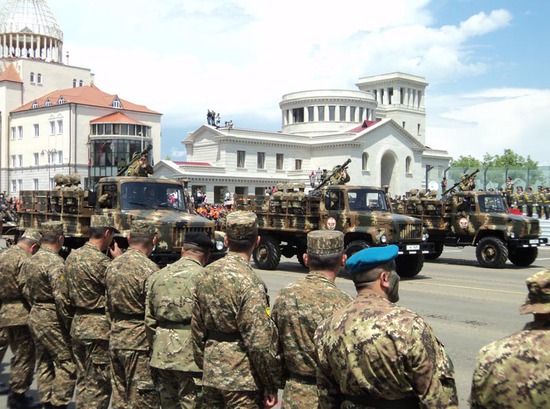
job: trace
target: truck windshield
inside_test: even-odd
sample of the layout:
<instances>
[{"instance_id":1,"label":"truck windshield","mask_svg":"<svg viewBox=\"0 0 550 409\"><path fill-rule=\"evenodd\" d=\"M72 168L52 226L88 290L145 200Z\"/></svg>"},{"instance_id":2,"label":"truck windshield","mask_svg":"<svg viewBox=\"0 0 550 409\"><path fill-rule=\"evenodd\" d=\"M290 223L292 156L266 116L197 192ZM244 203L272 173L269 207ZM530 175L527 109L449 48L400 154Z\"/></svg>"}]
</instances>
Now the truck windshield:
<instances>
[{"instance_id":1,"label":"truck windshield","mask_svg":"<svg viewBox=\"0 0 550 409\"><path fill-rule=\"evenodd\" d=\"M348 199L349 209L352 211L388 211L387 203L384 192L382 190L360 189L354 189L352 190L348 190Z\"/></svg>"},{"instance_id":2,"label":"truck windshield","mask_svg":"<svg viewBox=\"0 0 550 409\"><path fill-rule=\"evenodd\" d=\"M503 197L498 195L479 195L478 198L480 210L482 212L504 213L507 211L506 206L504 203Z\"/></svg>"},{"instance_id":3,"label":"truck windshield","mask_svg":"<svg viewBox=\"0 0 550 409\"><path fill-rule=\"evenodd\" d=\"M122 210L164 209L175 210L186 210L185 200L182 187L174 184L133 182L122 183L121 192L122 196L121 200Z\"/></svg>"}]
</instances>

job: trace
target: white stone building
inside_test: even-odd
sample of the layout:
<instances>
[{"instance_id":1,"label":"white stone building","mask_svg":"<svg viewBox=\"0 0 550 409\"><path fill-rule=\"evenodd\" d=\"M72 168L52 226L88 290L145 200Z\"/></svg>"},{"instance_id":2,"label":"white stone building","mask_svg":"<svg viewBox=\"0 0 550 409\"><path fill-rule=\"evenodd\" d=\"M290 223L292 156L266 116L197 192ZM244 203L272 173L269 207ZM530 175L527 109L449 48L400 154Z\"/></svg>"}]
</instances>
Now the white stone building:
<instances>
[{"instance_id":1,"label":"white stone building","mask_svg":"<svg viewBox=\"0 0 550 409\"><path fill-rule=\"evenodd\" d=\"M446 151L431 149L425 145L425 89L428 84L423 78L398 72L390 74L361 78L357 84L359 90L314 90L297 92L284 95L280 104L282 119L282 132L269 132L229 127L218 128L205 124L183 140L187 153L187 162L162 161L155 166L155 175L188 178L194 192L199 187L210 200L219 203L225 190L241 194L263 194L266 188L280 182L309 182L311 173L324 169L330 170L348 159L352 160L348 170L352 184L379 186L389 185L391 195L403 194L411 189L425 186L441 180L451 158Z\"/></svg>"},{"instance_id":2,"label":"white stone building","mask_svg":"<svg viewBox=\"0 0 550 409\"><path fill-rule=\"evenodd\" d=\"M133 153L150 144L154 144L151 159L157 162L160 158L160 114L145 107L123 100L116 95L103 92L94 85L94 77L90 69L71 66L63 62L63 34L45 0L6 0L0 12L0 189L15 194L20 190L45 189L51 188L53 176L58 173L66 174L79 173L85 187L89 181L102 176L115 174L119 160L129 161Z\"/></svg>"}]
</instances>

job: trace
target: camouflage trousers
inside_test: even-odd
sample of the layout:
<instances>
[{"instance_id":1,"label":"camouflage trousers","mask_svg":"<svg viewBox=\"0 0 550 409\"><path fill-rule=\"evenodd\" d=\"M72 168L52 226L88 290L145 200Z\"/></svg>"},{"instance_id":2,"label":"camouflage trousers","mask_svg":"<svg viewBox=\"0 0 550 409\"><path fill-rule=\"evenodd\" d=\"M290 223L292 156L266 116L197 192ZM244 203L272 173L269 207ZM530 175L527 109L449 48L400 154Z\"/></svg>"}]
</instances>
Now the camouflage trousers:
<instances>
[{"instance_id":1,"label":"camouflage trousers","mask_svg":"<svg viewBox=\"0 0 550 409\"><path fill-rule=\"evenodd\" d=\"M308 384L300 382L294 379L288 379L285 384L282 401L282 408L287 409L317 408L319 404L318 393L316 384Z\"/></svg>"},{"instance_id":2,"label":"camouflage trousers","mask_svg":"<svg viewBox=\"0 0 550 409\"><path fill-rule=\"evenodd\" d=\"M137 350L110 349L110 356L111 379L112 389L112 400L111 404L113 409L124 409L128 408L139 409L146 409L159 408L159 398L152 379L149 363L149 355L147 351Z\"/></svg>"},{"instance_id":3,"label":"camouflage trousers","mask_svg":"<svg viewBox=\"0 0 550 409\"><path fill-rule=\"evenodd\" d=\"M36 374L40 403L49 403L53 405L66 405L70 403L74 393L76 377L76 367L73 361L69 335L62 323L58 319L54 304L47 308L33 306L29 315L29 328L34 340L36 348L36 359L37 365Z\"/></svg>"},{"instance_id":4,"label":"camouflage trousers","mask_svg":"<svg viewBox=\"0 0 550 409\"><path fill-rule=\"evenodd\" d=\"M10 363L10 377L9 382L11 390L16 393L22 394L27 392L31 386L34 374L35 364L35 346L30 332L28 326L23 325L21 326L5 327L2 332L6 332L10 348L13 354Z\"/></svg>"},{"instance_id":5,"label":"camouflage trousers","mask_svg":"<svg viewBox=\"0 0 550 409\"><path fill-rule=\"evenodd\" d=\"M203 386L204 406L209 409L264 409L263 400L263 393L260 391L227 391L209 387Z\"/></svg>"},{"instance_id":6,"label":"camouflage trousers","mask_svg":"<svg viewBox=\"0 0 550 409\"><path fill-rule=\"evenodd\" d=\"M195 377L186 372L174 370L166 370L152 367L151 369L154 382L160 398L160 402L162 409L199 409L204 408L203 401L201 373L197 373Z\"/></svg>"},{"instance_id":7,"label":"camouflage trousers","mask_svg":"<svg viewBox=\"0 0 550 409\"><path fill-rule=\"evenodd\" d=\"M109 340L81 340L73 337L72 344L77 371L77 391L76 400L78 409L107 409L109 405L111 394L110 360L109 353Z\"/></svg>"}]
</instances>

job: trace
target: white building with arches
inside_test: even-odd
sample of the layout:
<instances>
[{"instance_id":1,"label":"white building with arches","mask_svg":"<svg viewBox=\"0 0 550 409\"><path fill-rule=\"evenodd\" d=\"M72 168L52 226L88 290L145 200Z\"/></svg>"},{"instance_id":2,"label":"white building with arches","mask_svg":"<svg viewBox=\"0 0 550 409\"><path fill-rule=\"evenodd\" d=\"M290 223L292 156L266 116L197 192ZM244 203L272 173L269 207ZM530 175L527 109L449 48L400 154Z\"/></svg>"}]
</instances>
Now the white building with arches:
<instances>
[{"instance_id":1,"label":"white building with arches","mask_svg":"<svg viewBox=\"0 0 550 409\"><path fill-rule=\"evenodd\" d=\"M359 90L340 90L332 89L299 91L284 95L280 104L282 119L282 132L270 132L244 129L234 126L217 128L206 124L187 136L183 142L187 152L187 162L162 161L155 166L155 175L190 178L192 189L200 188L210 200L219 203L224 191L246 194L263 194L267 186L273 186L280 182L310 182L310 174L326 169L330 172L334 166L351 159L348 169L352 184L379 186L388 185L391 195L401 195L413 188L425 187L427 182L440 182L451 158L446 151L431 149L425 145L425 89L428 84L423 78L397 72L378 76L361 78L357 84Z\"/></svg>"}]
</instances>

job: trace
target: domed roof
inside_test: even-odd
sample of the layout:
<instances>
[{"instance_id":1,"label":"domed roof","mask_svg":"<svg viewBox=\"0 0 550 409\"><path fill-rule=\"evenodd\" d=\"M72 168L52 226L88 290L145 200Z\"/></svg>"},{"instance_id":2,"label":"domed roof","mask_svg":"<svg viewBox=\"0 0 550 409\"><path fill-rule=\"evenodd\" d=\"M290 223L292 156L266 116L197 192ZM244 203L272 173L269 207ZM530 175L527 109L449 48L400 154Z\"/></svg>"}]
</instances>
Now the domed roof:
<instances>
[{"instance_id":1,"label":"domed roof","mask_svg":"<svg viewBox=\"0 0 550 409\"><path fill-rule=\"evenodd\" d=\"M45 0L7 0L0 11L0 34L6 33L21 33L42 35L63 41L63 33Z\"/></svg>"}]
</instances>

